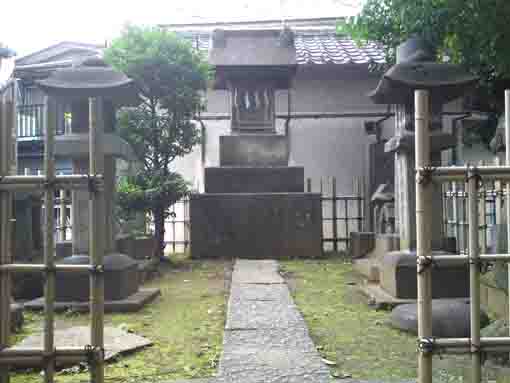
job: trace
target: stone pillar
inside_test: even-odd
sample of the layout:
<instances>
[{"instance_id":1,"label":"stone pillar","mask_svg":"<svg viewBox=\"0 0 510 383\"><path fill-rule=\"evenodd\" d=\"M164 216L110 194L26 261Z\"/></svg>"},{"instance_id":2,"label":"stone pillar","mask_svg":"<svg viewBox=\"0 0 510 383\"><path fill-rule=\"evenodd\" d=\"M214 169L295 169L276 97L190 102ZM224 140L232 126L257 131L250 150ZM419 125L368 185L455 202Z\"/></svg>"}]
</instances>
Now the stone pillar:
<instances>
[{"instance_id":1,"label":"stone pillar","mask_svg":"<svg viewBox=\"0 0 510 383\"><path fill-rule=\"evenodd\" d=\"M114 216L114 209L116 177L116 160L111 156L105 156L104 175L104 192L106 217L105 222L105 249L106 253L114 252L115 250L116 222Z\"/></svg>"},{"instance_id":2,"label":"stone pillar","mask_svg":"<svg viewBox=\"0 0 510 383\"><path fill-rule=\"evenodd\" d=\"M395 180L396 230L400 237L400 249L404 251L415 249L416 245L416 230L415 207L416 198L415 181L414 136L414 111L411 105L396 105L395 135L385 146L385 152L394 152L395 158ZM431 204L433 224L432 231L433 249L438 250L443 247L444 232L443 227L442 188L440 184L435 184ZM441 151L447 148L447 137L441 134L440 110L432 108L437 118L431 120L431 132L435 133L437 139L431 141L431 162L433 166L441 166Z\"/></svg>"},{"instance_id":3,"label":"stone pillar","mask_svg":"<svg viewBox=\"0 0 510 383\"><path fill-rule=\"evenodd\" d=\"M72 190L72 251L73 255L87 255L89 252L89 194L87 191L77 190ZM87 174L89 169L88 164L88 159L84 158L74 159L72 162L74 174Z\"/></svg>"},{"instance_id":4,"label":"stone pillar","mask_svg":"<svg viewBox=\"0 0 510 383\"><path fill-rule=\"evenodd\" d=\"M395 203L396 211L395 224L400 237L400 250L409 250L415 247L416 240L415 205L414 159L412 142L414 138L411 134L413 129L413 108L409 105L397 105L395 119L395 137L386 144L385 151L395 153Z\"/></svg>"},{"instance_id":5,"label":"stone pillar","mask_svg":"<svg viewBox=\"0 0 510 383\"><path fill-rule=\"evenodd\" d=\"M73 241L73 254L89 254L89 191L75 190L72 193L72 213L73 221L72 225ZM105 156L104 185L106 224L105 229L105 249L106 253L115 251L115 244L114 240L115 232L114 228L115 222L113 215L114 203L114 195L116 179L115 172L115 159L111 156ZM88 132L88 101L81 101L73 104L73 112L72 129L73 133L84 133ZM89 161L87 157L77 158L72 160L73 170L73 174L88 174L89 170ZM112 108L107 106L103 117L106 124L105 131L110 133L113 129L112 122Z\"/></svg>"}]
</instances>

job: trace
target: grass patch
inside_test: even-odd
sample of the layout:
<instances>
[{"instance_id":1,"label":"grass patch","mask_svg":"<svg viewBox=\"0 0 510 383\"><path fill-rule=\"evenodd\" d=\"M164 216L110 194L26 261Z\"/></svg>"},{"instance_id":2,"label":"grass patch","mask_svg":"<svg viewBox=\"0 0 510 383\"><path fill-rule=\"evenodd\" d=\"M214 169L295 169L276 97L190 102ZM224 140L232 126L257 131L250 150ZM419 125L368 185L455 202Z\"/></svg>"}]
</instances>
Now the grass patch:
<instances>
[{"instance_id":1,"label":"grass patch","mask_svg":"<svg viewBox=\"0 0 510 383\"><path fill-rule=\"evenodd\" d=\"M196 261L183 257L178 257L169 265L162 265L159 276L144 285L144 287L156 287L161 289L162 296L138 313L122 314L105 314L105 324L125 327L137 334L146 337L154 342L153 346L132 354L121 357L117 360L106 365L105 374L107 380L113 378L128 382L148 382L207 377L213 375L221 352L226 306L226 270L230 267L230 263L225 261ZM42 316L38 314L28 314L23 333L16 335L15 340L39 330L42 324ZM85 372L59 372L56 381L63 383L89 381L89 374ZM33 383L41 381L40 372L16 372L10 380L14 383ZM57 315L57 320L72 324L80 325L87 324L88 315L71 313Z\"/></svg>"},{"instance_id":2,"label":"grass patch","mask_svg":"<svg viewBox=\"0 0 510 383\"><path fill-rule=\"evenodd\" d=\"M378 311L368 306L366 298L358 290L356 285L361 283L361 279L353 270L352 265L344 260L336 258L325 260L294 260L281 263L295 300L307 323L312 337L322 357L337 364L330 367L334 376L364 380L389 381L400 381L411 378L415 379L417 375L417 336L393 329L388 325L389 311ZM434 357L433 377L435 382L446 383L470 382L471 364L469 355L445 355L441 357ZM499 366L487 361L482 370L483 382L510 383L510 368Z\"/></svg>"},{"instance_id":3,"label":"grass patch","mask_svg":"<svg viewBox=\"0 0 510 383\"><path fill-rule=\"evenodd\" d=\"M416 337L392 329L387 324L388 312L374 310L366 304L366 300L358 291L356 285L360 281L353 271L351 265L340 259L331 259L316 261L298 260L281 263L286 274L295 300L309 327L311 335L319 351L324 358L337 363L330 368L335 376L347 378L386 381L392 381L416 377Z\"/></svg>"}]
</instances>

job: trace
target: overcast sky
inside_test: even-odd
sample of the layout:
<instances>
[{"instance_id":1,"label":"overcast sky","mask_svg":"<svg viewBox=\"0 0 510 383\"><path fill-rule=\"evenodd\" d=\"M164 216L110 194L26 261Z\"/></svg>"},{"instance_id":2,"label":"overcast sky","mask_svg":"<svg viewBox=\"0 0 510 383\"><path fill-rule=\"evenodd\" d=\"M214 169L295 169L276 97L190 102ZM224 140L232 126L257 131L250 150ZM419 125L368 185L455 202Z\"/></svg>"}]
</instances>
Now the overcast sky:
<instances>
[{"instance_id":1,"label":"overcast sky","mask_svg":"<svg viewBox=\"0 0 510 383\"><path fill-rule=\"evenodd\" d=\"M138 24L158 24L221 21L277 19L282 17L293 18L332 17L351 15L355 13L361 0L178 0L58 0L0 0L0 42L15 50L19 57L62 41L72 41L103 44L119 34L123 24L130 22ZM5 62L2 72L4 77L10 65Z\"/></svg>"}]
</instances>

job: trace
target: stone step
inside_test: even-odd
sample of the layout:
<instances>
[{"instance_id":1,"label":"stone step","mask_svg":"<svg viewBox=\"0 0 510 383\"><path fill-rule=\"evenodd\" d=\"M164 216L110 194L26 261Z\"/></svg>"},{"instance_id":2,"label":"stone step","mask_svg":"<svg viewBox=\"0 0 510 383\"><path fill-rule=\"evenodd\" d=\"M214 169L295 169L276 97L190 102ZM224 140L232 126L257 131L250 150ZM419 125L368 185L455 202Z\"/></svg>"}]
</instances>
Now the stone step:
<instances>
[{"instance_id":1,"label":"stone step","mask_svg":"<svg viewBox=\"0 0 510 383\"><path fill-rule=\"evenodd\" d=\"M205 193L269 193L292 192L304 192L304 167L232 167L211 167L205 168Z\"/></svg>"}]
</instances>

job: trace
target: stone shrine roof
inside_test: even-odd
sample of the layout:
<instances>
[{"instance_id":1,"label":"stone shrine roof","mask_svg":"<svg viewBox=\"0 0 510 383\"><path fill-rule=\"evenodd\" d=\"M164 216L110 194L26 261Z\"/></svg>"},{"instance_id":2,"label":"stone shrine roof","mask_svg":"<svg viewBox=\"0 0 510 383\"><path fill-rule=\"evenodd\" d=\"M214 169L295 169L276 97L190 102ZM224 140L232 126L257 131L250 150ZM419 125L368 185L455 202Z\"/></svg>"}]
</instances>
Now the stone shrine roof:
<instances>
[{"instance_id":1,"label":"stone shrine roof","mask_svg":"<svg viewBox=\"0 0 510 383\"><path fill-rule=\"evenodd\" d=\"M294 30L295 36L294 41L295 53L296 55L295 60L297 65L319 65L323 64L344 65L354 65L385 64L385 55L382 47L374 43L367 43L359 45L352 39L338 35L333 31L311 30ZM207 54L210 47L210 33L196 33L190 32L189 38L194 47Z\"/></svg>"}]
</instances>

